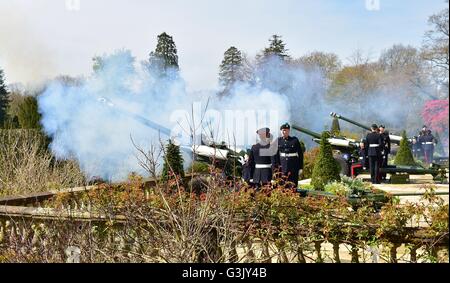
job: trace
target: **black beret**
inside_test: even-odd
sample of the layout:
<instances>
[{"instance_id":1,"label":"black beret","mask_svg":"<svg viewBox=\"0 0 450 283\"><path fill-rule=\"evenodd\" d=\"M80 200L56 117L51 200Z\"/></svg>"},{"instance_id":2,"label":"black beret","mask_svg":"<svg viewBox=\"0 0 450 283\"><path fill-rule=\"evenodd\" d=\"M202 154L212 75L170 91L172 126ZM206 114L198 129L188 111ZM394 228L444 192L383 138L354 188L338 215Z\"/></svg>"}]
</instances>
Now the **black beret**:
<instances>
[{"instance_id":1,"label":"black beret","mask_svg":"<svg viewBox=\"0 0 450 283\"><path fill-rule=\"evenodd\" d=\"M283 124L280 128L280 130L286 129L290 129L292 127L288 124L290 123L287 123Z\"/></svg>"},{"instance_id":2,"label":"black beret","mask_svg":"<svg viewBox=\"0 0 450 283\"><path fill-rule=\"evenodd\" d=\"M379 128L384 128L385 130L385 126L384 125L380 125Z\"/></svg>"},{"instance_id":3,"label":"black beret","mask_svg":"<svg viewBox=\"0 0 450 283\"><path fill-rule=\"evenodd\" d=\"M378 128L377 124L372 124L372 126L371 127L375 129Z\"/></svg>"}]
</instances>

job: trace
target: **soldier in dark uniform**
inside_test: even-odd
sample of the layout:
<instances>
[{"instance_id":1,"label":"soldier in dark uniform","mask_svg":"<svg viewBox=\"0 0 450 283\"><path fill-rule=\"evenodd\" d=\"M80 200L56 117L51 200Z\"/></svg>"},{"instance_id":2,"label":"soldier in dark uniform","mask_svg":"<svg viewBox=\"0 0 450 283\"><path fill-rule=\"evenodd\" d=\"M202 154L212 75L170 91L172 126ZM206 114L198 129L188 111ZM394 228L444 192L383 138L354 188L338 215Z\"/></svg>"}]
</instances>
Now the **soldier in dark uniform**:
<instances>
[{"instance_id":1,"label":"soldier in dark uniform","mask_svg":"<svg viewBox=\"0 0 450 283\"><path fill-rule=\"evenodd\" d=\"M262 128L256 132L259 136L260 142L252 146L249 156L249 165L253 172L252 176L253 180L253 184L258 188L262 186L268 186L271 184L272 176L272 156L267 153L270 148L271 143L271 138L270 129L266 128Z\"/></svg>"},{"instance_id":2,"label":"soldier in dark uniform","mask_svg":"<svg viewBox=\"0 0 450 283\"><path fill-rule=\"evenodd\" d=\"M432 134L430 130L426 130L424 134L424 135L421 136L420 141L424 155L425 161L427 164L431 164L433 161L434 149L436 141L435 137Z\"/></svg>"},{"instance_id":3,"label":"soldier in dark uniform","mask_svg":"<svg viewBox=\"0 0 450 283\"><path fill-rule=\"evenodd\" d=\"M382 140L382 147L381 149L382 153L382 157L381 164L380 168L387 168L388 166L388 161L389 155L391 152L391 142L389 134L385 129L385 125L381 125L379 126L379 130ZM386 180L387 173L382 173L381 176L382 180Z\"/></svg>"},{"instance_id":4,"label":"soldier in dark uniform","mask_svg":"<svg viewBox=\"0 0 450 283\"><path fill-rule=\"evenodd\" d=\"M290 126L287 122L280 127L282 136L278 138L277 142L278 148L276 153L273 158L273 163L275 170L281 172L283 177L287 179L289 187L297 188L299 179L299 171L303 169L303 150L299 141L296 137L290 137Z\"/></svg>"},{"instance_id":5,"label":"soldier in dark uniform","mask_svg":"<svg viewBox=\"0 0 450 283\"><path fill-rule=\"evenodd\" d=\"M372 132L368 134L366 138L366 142L365 146L367 149L369 161L369 165L371 177L371 182L374 184L380 184L379 164L382 157L381 151L383 145L381 136L378 132L377 134L378 128L377 124L373 124L371 128Z\"/></svg>"}]
</instances>

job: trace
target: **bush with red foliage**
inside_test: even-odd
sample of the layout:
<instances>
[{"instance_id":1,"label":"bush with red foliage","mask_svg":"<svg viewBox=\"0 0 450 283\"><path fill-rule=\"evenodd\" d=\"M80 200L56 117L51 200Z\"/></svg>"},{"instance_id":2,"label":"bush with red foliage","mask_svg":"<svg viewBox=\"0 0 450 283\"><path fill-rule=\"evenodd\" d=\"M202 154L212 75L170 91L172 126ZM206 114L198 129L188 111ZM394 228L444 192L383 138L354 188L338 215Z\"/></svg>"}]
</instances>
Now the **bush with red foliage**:
<instances>
[{"instance_id":1,"label":"bush with red foliage","mask_svg":"<svg viewBox=\"0 0 450 283\"><path fill-rule=\"evenodd\" d=\"M437 132L441 138L441 141L445 149L447 149L449 144L448 136L449 122L449 98L444 100L433 100L426 102L423 108L422 112L422 116L425 122L432 130Z\"/></svg>"}]
</instances>

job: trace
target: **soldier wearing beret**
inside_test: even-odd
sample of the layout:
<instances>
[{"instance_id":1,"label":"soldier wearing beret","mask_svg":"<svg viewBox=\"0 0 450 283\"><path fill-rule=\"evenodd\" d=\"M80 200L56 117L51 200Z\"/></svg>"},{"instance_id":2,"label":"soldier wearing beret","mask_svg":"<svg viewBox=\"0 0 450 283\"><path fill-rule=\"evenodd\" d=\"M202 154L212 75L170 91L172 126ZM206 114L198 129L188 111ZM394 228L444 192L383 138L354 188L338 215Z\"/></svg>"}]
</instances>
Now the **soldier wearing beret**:
<instances>
[{"instance_id":1,"label":"soldier wearing beret","mask_svg":"<svg viewBox=\"0 0 450 283\"><path fill-rule=\"evenodd\" d=\"M367 155L368 153L370 171L371 177L371 182L374 184L380 184L380 161L382 158L382 151L383 143L381 135L378 133L379 129L377 125L373 124L371 127L371 132L367 136L365 140L366 141Z\"/></svg>"},{"instance_id":2,"label":"soldier wearing beret","mask_svg":"<svg viewBox=\"0 0 450 283\"><path fill-rule=\"evenodd\" d=\"M290 131L291 127L287 122L280 127L282 137L281 135L277 141L278 149L276 153L273 158L273 163L274 167L282 173L283 177L287 179L289 186L296 188L298 187L299 175L299 171L303 169L303 150L298 139L298 138L290 136Z\"/></svg>"},{"instance_id":3,"label":"soldier wearing beret","mask_svg":"<svg viewBox=\"0 0 450 283\"><path fill-rule=\"evenodd\" d=\"M388 163L389 155L391 152L391 142L389 132L386 131L384 125L380 125L379 128L380 135L382 139L382 149L381 147L382 155L382 160L380 160L380 168L386 168L388 167ZM382 174L381 175L382 179L386 181L386 173Z\"/></svg>"},{"instance_id":4,"label":"soldier wearing beret","mask_svg":"<svg viewBox=\"0 0 450 283\"><path fill-rule=\"evenodd\" d=\"M429 129L424 125L423 127L422 134L419 138L419 141L421 145L425 162L430 165L433 161L434 150L436 142L436 140Z\"/></svg>"},{"instance_id":5,"label":"soldier wearing beret","mask_svg":"<svg viewBox=\"0 0 450 283\"><path fill-rule=\"evenodd\" d=\"M249 166L252 172L252 183L258 188L262 186L267 186L271 184L272 176L272 156L266 153L269 151L271 143L271 136L269 128L262 128L257 131L259 138L259 142L252 146L249 156Z\"/></svg>"}]
</instances>

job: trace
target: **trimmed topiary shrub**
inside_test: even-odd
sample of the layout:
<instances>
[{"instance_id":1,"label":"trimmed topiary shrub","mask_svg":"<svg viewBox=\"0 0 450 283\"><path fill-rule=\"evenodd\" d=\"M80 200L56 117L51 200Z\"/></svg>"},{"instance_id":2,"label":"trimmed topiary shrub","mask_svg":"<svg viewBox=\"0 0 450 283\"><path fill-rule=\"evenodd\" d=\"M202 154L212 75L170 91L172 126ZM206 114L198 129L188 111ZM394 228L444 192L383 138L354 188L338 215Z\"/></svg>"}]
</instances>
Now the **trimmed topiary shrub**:
<instances>
[{"instance_id":1,"label":"trimmed topiary shrub","mask_svg":"<svg viewBox=\"0 0 450 283\"><path fill-rule=\"evenodd\" d=\"M311 184L316 190L324 190L325 186L329 183L335 181L340 181L340 167L336 160L333 158L332 147L328 140L330 138L330 134L328 132L324 132L321 139L320 146L320 151L313 170Z\"/></svg>"},{"instance_id":2,"label":"trimmed topiary shrub","mask_svg":"<svg viewBox=\"0 0 450 283\"><path fill-rule=\"evenodd\" d=\"M402 135L402 139L400 143L400 146L394 161L395 165L412 166L413 166L417 165L415 161L411 150L409 146L405 131L403 131Z\"/></svg>"},{"instance_id":3,"label":"trimmed topiary shrub","mask_svg":"<svg viewBox=\"0 0 450 283\"><path fill-rule=\"evenodd\" d=\"M179 176L184 177L184 173L183 160L182 156L180 152L180 147L176 145L170 140L166 146L162 176L162 180L165 181L169 180L172 176Z\"/></svg>"}]
</instances>

